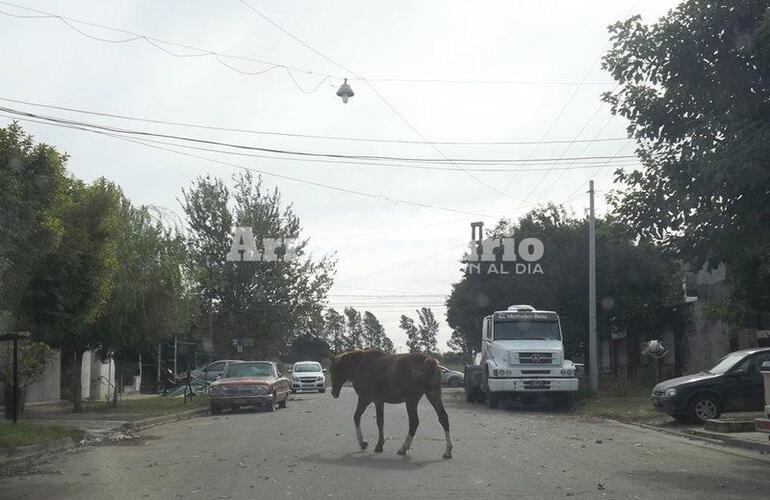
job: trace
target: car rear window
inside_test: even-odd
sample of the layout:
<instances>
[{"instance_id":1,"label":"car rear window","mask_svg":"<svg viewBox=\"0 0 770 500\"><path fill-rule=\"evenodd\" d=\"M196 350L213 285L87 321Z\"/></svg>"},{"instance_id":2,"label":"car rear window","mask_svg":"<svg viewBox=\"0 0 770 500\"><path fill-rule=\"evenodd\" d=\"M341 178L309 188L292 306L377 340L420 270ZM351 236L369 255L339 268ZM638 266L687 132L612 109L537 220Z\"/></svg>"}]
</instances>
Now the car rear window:
<instances>
[{"instance_id":1,"label":"car rear window","mask_svg":"<svg viewBox=\"0 0 770 500\"><path fill-rule=\"evenodd\" d=\"M260 376L273 376L272 364L268 363L238 363L229 365L225 371L223 378L253 377Z\"/></svg>"},{"instance_id":2,"label":"car rear window","mask_svg":"<svg viewBox=\"0 0 770 500\"><path fill-rule=\"evenodd\" d=\"M317 372L322 371L321 365L318 363L303 363L294 365L294 372Z\"/></svg>"}]
</instances>

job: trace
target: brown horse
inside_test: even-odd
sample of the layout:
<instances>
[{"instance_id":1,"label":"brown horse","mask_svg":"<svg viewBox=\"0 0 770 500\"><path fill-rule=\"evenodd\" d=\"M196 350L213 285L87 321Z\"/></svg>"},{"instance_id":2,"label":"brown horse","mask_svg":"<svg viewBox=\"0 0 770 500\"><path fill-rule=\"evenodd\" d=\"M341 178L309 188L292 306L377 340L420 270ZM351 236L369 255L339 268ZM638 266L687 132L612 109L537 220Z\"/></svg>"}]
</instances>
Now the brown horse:
<instances>
[{"instance_id":1,"label":"brown horse","mask_svg":"<svg viewBox=\"0 0 770 500\"><path fill-rule=\"evenodd\" d=\"M379 437L374 452L382 452L384 441L383 427L384 423L384 403L405 403L409 422L409 431L402 446L397 453L404 456L410 447L419 423L417 411L419 401L424 394L432 405L445 432L446 447L443 458L452 458L452 445L450 434L448 417L443 405L441 395L441 373L436 360L422 353L398 354L389 354L376 350L357 350L333 356L330 370L332 386L332 397L338 398L343 384L347 381L351 381L358 396L358 403L353 416L358 443L362 450L366 448L368 444L363 438L360 426L360 419L365 410L371 403L375 403L377 424L379 431Z\"/></svg>"}]
</instances>

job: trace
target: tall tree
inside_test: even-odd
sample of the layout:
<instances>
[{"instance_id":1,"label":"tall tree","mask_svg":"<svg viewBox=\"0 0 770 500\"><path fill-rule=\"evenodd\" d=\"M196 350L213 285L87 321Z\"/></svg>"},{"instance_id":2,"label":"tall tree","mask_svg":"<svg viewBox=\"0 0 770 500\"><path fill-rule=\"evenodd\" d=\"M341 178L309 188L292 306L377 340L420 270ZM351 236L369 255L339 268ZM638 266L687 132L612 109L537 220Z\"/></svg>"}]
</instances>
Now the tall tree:
<instances>
[{"instance_id":1,"label":"tall tree","mask_svg":"<svg viewBox=\"0 0 770 500\"><path fill-rule=\"evenodd\" d=\"M52 249L56 248L62 235L61 212L65 206L70 183L66 171L67 156L60 153L53 147L43 144L35 144L32 138L15 121L6 128L0 128L0 330L6 331L15 330L19 304L26 291L32 277L44 263Z\"/></svg>"},{"instance_id":2,"label":"tall tree","mask_svg":"<svg viewBox=\"0 0 770 500\"><path fill-rule=\"evenodd\" d=\"M725 263L735 290L725 311L738 312L732 319L758 327L762 312L770 310L770 124L770 14L767 0L686 0L655 24L644 24L638 16L610 26L613 45L604 59L604 66L619 84L619 90L604 95L614 112L630 120L629 133L637 140L637 151L644 168L630 172L616 172L616 178L625 188L611 199L618 218L645 239L659 242L673 256L696 267Z\"/></svg>"},{"instance_id":3,"label":"tall tree","mask_svg":"<svg viewBox=\"0 0 770 500\"><path fill-rule=\"evenodd\" d=\"M424 307L417 311L419 320L418 331L419 338L422 351L428 353L437 353L437 338L439 327L439 325L431 309Z\"/></svg>"},{"instance_id":4,"label":"tall tree","mask_svg":"<svg viewBox=\"0 0 770 500\"><path fill-rule=\"evenodd\" d=\"M418 329L413 319L405 315L401 315L399 327L404 331L407 337L406 345L409 352L421 352L422 348L421 339L419 335Z\"/></svg>"},{"instance_id":5,"label":"tall tree","mask_svg":"<svg viewBox=\"0 0 770 500\"><path fill-rule=\"evenodd\" d=\"M350 350L361 349L364 345L364 332L361 314L355 308L349 307L345 307L344 312L346 317L347 341L346 349Z\"/></svg>"},{"instance_id":6,"label":"tall tree","mask_svg":"<svg viewBox=\"0 0 770 500\"><path fill-rule=\"evenodd\" d=\"M85 352L101 346L103 339L100 333L93 328L105 314L119 264L116 257L118 242L121 237L119 220L122 194L115 185L102 178L89 185L76 181L71 182L66 203L61 213L62 235L60 242L33 275L28 289L21 301L20 314L38 339L63 350L63 356L73 356L74 375L72 383L74 411L81 412L81 379L82 359Z\"/></svg>"},{"instance_id":7,"label":"tall tree","mask_svg":"<svg viewBox=\"0 0 770 500\"><path fill-rule=\"evenodd\" d=\"M541 260L543 274L465 274L455 283L447 303L447 321L453 329L466 338L467 345L477 352L481 346L481 320L493 311L504 310L512 304L530 304L540 309L557 311L560 315L567 353L571 356L584 354L588 328L588 300L586 289L588 275L587 220L570 214L561 207L549 206L531 211L515 223L504 221L488 234L495 236L512 231L516 234L538 238L544 243L545 252ZM628 334L628 345L635 345L636 339L658 328L665 317L674 288L675 269L672 261L656 247L644 241L636 241L625 226L611 219L597 220L597 288L600 307L598 311L598 329L600 337L609 337L612 331L622 331Z\"/></svg>"},{"instance_id":8,"label":"tall tree","mask_svg":"<svg viewBox=\"0 0 770 500\"><path fill-rule=\"evenodd\" d=\"M174 230L165 228L162 223L154 219L146 207L135 209L127 199L123 199L119 219L121 237L117 245L116 256L120 265L115 275L114 283L104 315L92 325L93 334L101 337L101 346L104 351L112 354L115 364L115 384L116 390L123 375L124 362L134 362L141 352L155 345L160 338L180 335L186 333L192 313L191 301L182 273L186 252L185 240ZM113 405L117 405L117 390L113 394Z\"/></svg>"},{"instance_id":9,"label":"tall tree","mask_svg":"<svg viewBox=\"0 0 770 500\"><path fill-rule=\"evenodd\" d=\"M449 342L447 340L447 346L451 351L460 353L463 360L470 361L472 349L469 340L469 336L464 334L460 329L454 329L451 334Z\"/></svg>"},{"instance_id":10,"label":"tall tree","mask_svg":"<svg viewBox=\"0 0 770 500\"><path fill-rule=\"evenodd\" d=\"M219 179L199 178L190 190L184 192L182 203L189 220L190 262L190 275L203 312L208 318L215 352L221 355L229 353L234 338L252 339L253 346L247 346L246 354L262 357L284 354L294 336L320 331L323 302L331 285L335 262L326 257L316 260L304 252L305 242L299 242L295 258L283 261L263 262L239 262L225 261L231 245L231 225L248 226L253 229L258 251L265 252L264 238L298 238L301 231L300 222L291 205L285 207L277 190L267 191L261 180L248 173L235 174L232 192Z\"/></svg>"},{"instance_id":11,"label":"tall tree","mask_svg":"<svg viewBox=\"0 0 770 500\"><path fill-rule=\"evenodd\" d=\"M384 340L386 337L384 328L375 315L369 311L365 311L363 316L364 338L364 347L383 350Z\"/></svg>"},{"instance_id":12,"label":"tall tree","mask_svg":"<svg viewBox=\"0 0 770 500\"><path fill-rule=\"evenodd\" d=\"M347 344L345 336L345 317L333 308L329 308L324 315L326 335L325 336L331 350L335 353L340 353L344 351Z\"/></svg>"}]
</instances>

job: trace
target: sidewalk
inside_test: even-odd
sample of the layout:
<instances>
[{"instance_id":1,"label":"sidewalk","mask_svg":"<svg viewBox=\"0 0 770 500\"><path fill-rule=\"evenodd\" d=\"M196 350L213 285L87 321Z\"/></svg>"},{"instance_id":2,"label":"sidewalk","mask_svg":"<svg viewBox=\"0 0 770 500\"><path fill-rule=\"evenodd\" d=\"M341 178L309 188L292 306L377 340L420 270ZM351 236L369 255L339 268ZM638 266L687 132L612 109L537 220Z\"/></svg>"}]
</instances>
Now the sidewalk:
<instances>
[{"instance_id":1,"label":"sidewalk","mask_svg":"<svg viewBox=\"0 0 770 500\"><path fill-rule=\"evenodd\" d=\"M104 401L83 401L83 413L72 413L72 402L64 401L58 403L35 405L26 408L20 421L78 428L92 435L102 434L131 425L137 422L169 415L173 415L208 406L207 398L199 397L187 404L183 404L183 400L179 398L167 399L155 394L129 394L120 399L117 408L113 408Z\"/></svg>"},{"instance_id":2,"label":"sidewalk","mask_svg":"<svg viewBox=\"0 0 770 500\"><path fill-rule=\"evenodd\" d=\"M720 432L709 430L705 430L703 425L677 423L670 418L660 417L659 418L630 421L626 421L626 423L691 439L696 438L712 442L716 442L725 446L758 452L763 455L770 456L770 441L767 433L753 431L749 432ZM747 412L743 413L732 413L724 415L725 419L732 420L749 420L753 422L753 419L763 415L761 412Z\"/></svg>"}]
</instances>

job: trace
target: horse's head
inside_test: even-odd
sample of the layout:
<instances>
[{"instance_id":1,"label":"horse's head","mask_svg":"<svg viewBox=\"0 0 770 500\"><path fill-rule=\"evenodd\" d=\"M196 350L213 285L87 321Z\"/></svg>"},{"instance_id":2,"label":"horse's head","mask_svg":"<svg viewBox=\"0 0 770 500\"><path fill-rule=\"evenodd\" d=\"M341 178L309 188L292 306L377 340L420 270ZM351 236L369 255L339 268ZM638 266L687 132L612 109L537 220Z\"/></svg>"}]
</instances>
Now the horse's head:
<instances>
[{"instance_id":1,"label":"horse's head","mask_svg":"<svg viewBox=\"0 0 770 500\"><path fill-rule=\"evenodd\" d=\"M332 356L329 371L331 377L332 391L332 396L338 399L342 385L346 382L348 376L346 366L345 358L346 354L340 354L338 355Z\"/></svg>"}]
</instances>

